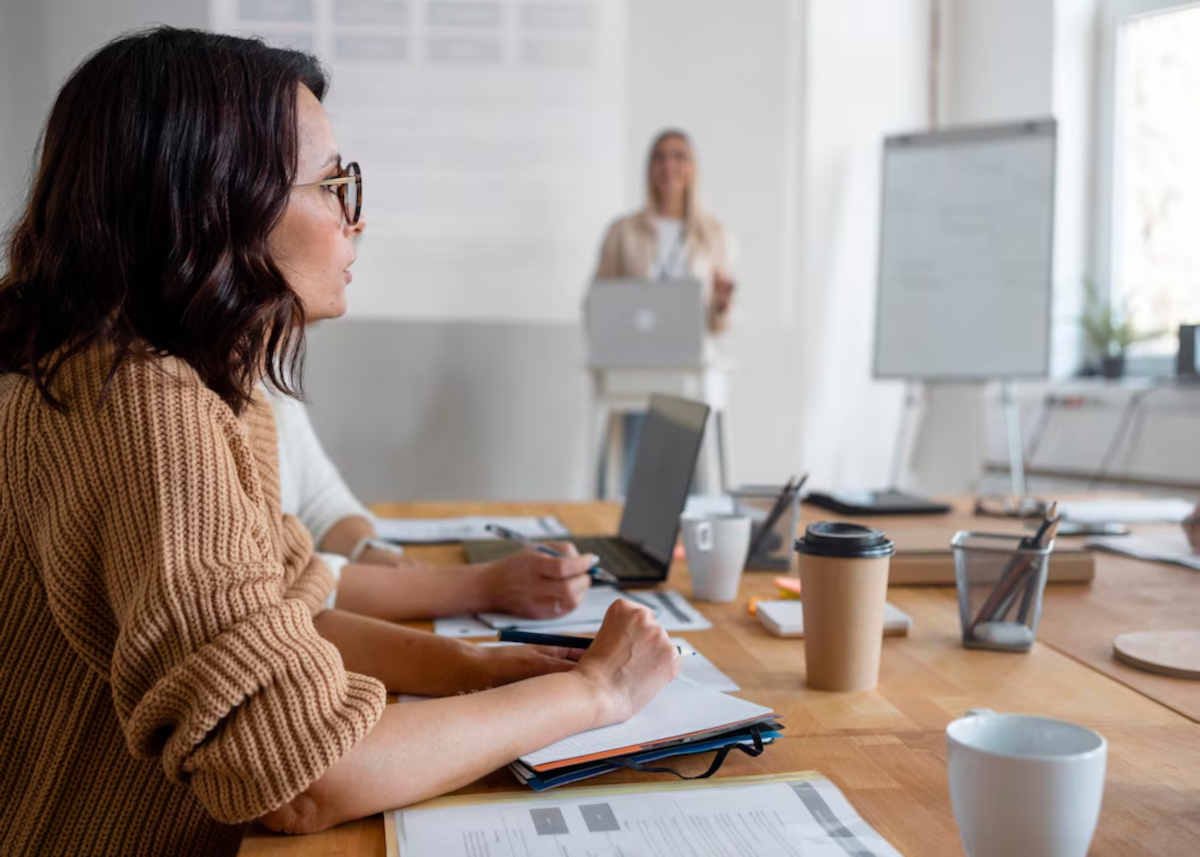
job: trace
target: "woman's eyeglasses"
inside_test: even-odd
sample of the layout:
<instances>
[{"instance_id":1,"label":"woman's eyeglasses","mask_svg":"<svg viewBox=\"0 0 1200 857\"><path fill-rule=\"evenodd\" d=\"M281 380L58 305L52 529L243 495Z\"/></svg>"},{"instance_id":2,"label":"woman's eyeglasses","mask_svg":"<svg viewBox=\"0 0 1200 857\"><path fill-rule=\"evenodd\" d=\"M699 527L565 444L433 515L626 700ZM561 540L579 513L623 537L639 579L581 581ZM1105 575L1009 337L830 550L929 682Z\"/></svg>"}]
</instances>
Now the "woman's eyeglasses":
<instances>
[{"instance_id":1,"label":"woman's eyeglasses","mask_svg":"<svg viewBox=\"0 0 1200 857\"><path fill-rule=\"evenodd\" d=\"M351 162L342 170L340 176L316 182L295 185L295 187L335 187L347 221L351 225L357 224L360 218L362 203L362 175L357 162Z\"/></svg>"}]
</instances>

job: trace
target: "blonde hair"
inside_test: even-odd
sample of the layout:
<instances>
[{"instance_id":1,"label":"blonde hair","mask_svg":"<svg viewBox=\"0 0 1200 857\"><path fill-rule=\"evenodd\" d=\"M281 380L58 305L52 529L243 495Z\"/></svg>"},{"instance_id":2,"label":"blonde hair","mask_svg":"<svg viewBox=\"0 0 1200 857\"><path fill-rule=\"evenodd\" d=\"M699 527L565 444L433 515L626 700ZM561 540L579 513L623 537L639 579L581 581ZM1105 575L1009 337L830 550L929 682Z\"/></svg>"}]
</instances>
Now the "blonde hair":
<instances>
[{"instance_id":1,"label":"blonde hair","mask_svg":"<svg viewBox=\"0 0 1200 857\"><path fill-rule=\"evenodd\" d=\"M683 130L676 128L668 128L659 132L655 137L648 151L646 163L646 181L647 203L652 210L657 208L658 200L652 177L654 154L660 143L672 138L679 139L687 146L693 165L692 177L685 191L684 206L684 220L691 220L698 211L695 189L696 177L694 148L690 138Z\"/></svg>"}]
</instances>

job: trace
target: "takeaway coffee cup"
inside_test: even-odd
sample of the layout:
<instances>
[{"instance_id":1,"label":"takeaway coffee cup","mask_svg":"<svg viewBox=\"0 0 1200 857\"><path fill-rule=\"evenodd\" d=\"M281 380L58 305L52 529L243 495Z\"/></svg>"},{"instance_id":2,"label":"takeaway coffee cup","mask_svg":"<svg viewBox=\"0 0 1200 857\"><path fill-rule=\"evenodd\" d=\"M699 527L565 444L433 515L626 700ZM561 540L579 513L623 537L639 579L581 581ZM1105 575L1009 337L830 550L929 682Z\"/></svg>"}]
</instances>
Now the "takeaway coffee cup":
<instances>
[{"instance_id":1,"label":"takeaway coffee cup","mask_svg":"<svg viewBox=\"0 0 1200 857\"><path fill-rule=\"evenodd\" d=\"M1017 714L1000 714L980 708L949 724L947 728L948 768L951 802L967 857L1086 857L1100 813L1105 776L1107 745L1103 736L1082 726L1055 719Z\"/></svg>"},{"instance_id":2,"label":"takeaway coffee cup","mask_svg":"<svg viewBox=\"0 0 1200 857\"><path fill-rule=\"evenodd\" d=\"M732 514L712 515L685 515L680 518L689 571L693 587L693 597L698 600L718 602L730 602L736 597L749 547L752 520L747 516Z\"/></svg>"},{"instance_id":3,"label":"takeaway coffee cup","mask_svg":"<svg viewBox=\"0 0 1200 857\"><path fill-rule=\"evenodd\" d=\"M872 689L878 681L890 557L894 551L893 543L881 531L853 523L821 522L809 525L803 538L795 540L795 548L799 555L805 647L807 685L817 689L835 691L855 691Z\"/></svg>"}]
</instances>

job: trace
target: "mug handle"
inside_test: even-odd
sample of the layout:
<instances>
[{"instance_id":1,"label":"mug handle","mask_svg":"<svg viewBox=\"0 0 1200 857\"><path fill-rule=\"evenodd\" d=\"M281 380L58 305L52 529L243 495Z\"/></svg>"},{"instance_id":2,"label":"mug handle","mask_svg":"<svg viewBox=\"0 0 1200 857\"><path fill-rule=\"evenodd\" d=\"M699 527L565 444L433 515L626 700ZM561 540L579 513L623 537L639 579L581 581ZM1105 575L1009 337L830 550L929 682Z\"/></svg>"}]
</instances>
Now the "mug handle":
<instances>
[{"instance_id":1,"label":"mug handle","mask_svg":"<svg viewBox=\"0 0 1200 857\"><path fill-rule=\"evenodd\" d=\"M695 542L697 549L703 552L711 552L713 545L713 533L711 521L700 521L695 528Z\"/></svg>"}]
</instances>

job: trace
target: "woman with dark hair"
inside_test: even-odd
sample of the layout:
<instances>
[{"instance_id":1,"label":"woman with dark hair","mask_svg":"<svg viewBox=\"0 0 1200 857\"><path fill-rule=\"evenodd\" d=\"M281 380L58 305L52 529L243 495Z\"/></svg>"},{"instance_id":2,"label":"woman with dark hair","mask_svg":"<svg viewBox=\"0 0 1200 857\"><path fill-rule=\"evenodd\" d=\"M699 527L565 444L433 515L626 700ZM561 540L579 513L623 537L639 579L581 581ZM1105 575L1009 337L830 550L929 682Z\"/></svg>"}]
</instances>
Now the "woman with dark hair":
<instances>
[{"instance_id":1,"label":"woman with dark hair","mask_svg":"<svg viewBox=\"0 0 1200 857\"><path fill-rule=\"evenodd\" d=\"M321 100L327 81L311 57L228 36L161 28L115 40L85 61L66 82L48 118L29 202L12 235L0 293L0 690L0 853L233 854L249 819L292 833L314 830L457 788L523 754L567 735L627 718L649 700L678 669L678 656L647 610L618 604L578 664L560 649L484 648L321 607L332 580L298 521L280 512L274 425L258 381L293 393L305 322L342 314L360 220L362 177L354 163L343 167ZM447 698L384 708L385 689Z\"/></svg>"}]
</instances>

